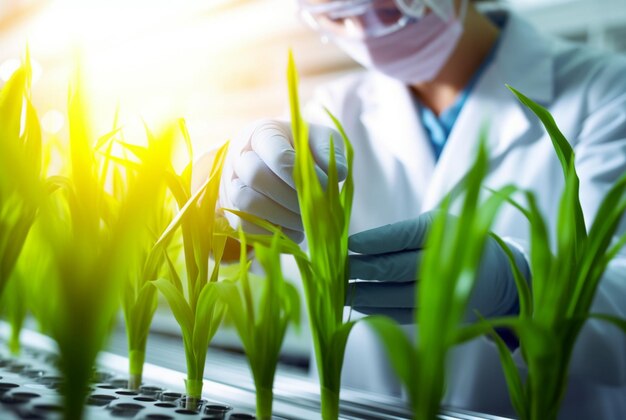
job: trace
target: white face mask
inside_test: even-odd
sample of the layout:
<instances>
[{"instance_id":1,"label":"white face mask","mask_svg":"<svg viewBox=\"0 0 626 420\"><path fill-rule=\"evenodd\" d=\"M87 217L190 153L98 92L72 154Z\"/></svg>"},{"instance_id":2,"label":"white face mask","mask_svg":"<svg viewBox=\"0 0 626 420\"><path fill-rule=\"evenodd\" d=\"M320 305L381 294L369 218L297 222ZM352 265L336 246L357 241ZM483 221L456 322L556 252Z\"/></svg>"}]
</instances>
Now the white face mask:
<instances>
[{"instance_id":1,"label":"white face mask","mask_svg":"<svg viewBox=\"0 0 626 420\"><path fill-rule=\"evenodd\" d=\"M467 7L467 0L461 0L461 10L457 17L454 13L450 13L451 18L446 21L442 20L437 14L431 12L414 22L388 35L359 39L350 39L337 36L331 39L349 55L363 66L380 72L408 84L417 84L433 80L439 73L456 47L463 31L463 24Z\"/></svg>"}]
</instances>

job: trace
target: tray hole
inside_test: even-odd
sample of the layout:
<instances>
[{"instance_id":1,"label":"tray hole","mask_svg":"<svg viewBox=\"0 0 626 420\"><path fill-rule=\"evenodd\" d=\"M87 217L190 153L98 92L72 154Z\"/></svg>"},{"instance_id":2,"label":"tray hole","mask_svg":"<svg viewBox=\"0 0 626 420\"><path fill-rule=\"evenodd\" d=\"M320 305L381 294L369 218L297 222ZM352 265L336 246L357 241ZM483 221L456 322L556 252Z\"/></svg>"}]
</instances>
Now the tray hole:
<instances>
[{"instance_id":1,"label":"tray hole","mask_svg":"<svg viewBox=\"0 0 626 420\"><path fill-rule=\"evenodd\" d=\"M144 408L144 406L139 404L131 403L120 403L118 404L111 408L115 408L113 409L129 410L138 411Z\"/></svg>"},{"instance_id":2,"label":"tray hole","mask_svg":"<svg viewBox=\"0 0 626 420\"><path fill-rule=\"evenodd\" d=\"M160 402L153 404L157 407L164 408L175 408L178 406L176 405L171 403L165 402Z\"/></svg>"},{"instance_id":3,"label":"tray hole","mask_svg":"<svg viewBox=\"0 0 626 420\"><path fill-rule=\"evenodd\" d=\"M118 399L117 397L110 395L100 394L96 394L90 396L87 401L88 406L89 405L98 406L103 406L108 404L112 401Z\"/></svg>"},{"instance_id":4,"label":"tray hole","mask_svg":"<svg viewBox=\"0 0 626 420\"><path fill-rule=\"evenodd\" d=\"M175 401L181 398L183 394L176 392L163 392L161 395L161 400L164 401L168 402Z\"/></svg>"},{"instance_id":5,"label":"tray hole","mask_svg":"<svg viewBox=\"0 0 626 420\"><path fill-rule=\"evenodd\" d=\"M116 391L115 393L119 395L128 396L134 396L139 395L137 392L128 390L122 390L120 391Z\"/></svg>"},{"instance_id":6,"label":"tray hole","mask_svg":"<svg viewBox=\"0 0 626 420\"><path fill-rule=\"evenodd\" d=\"M185 409L178 409L174 411L177 412L175 413L186 415L196 415L199 413L196 411Z\"/></svg>"},{"instance_id":7,"label":"tray hole","mask_svg":"<svg viewBox=\"0 0 626 420\"><path fill-rule=\"evenodd\" d=\"M54 404L38 404L33 407L36 409L48 412L60 412L63 410L62 406Z\"/></svg>"},{"instance_id":8,"label":"tray hole","mask_svg":"<svg viewBox=\"0 0 626 420\"><path fill-rule=\"evenodd\" d=\"M30 399L26 398L14 397L16 396L10 395L6 395L1 398L0 399L0 403L8 405L13 405L24 404L30 401Z\"/></svg>"},{"instance_id":9,"label":"tray hole","mask_svg":"<svg viewBox=\"0 0 626 420\"><path fill-rule=\"evenodd\" d=\"M148 397L143 397L139 396L141 397L135 397L134 400L144 402L154 402L158 401L154 398Z\"/></svg>"},{"instance_id":10,"label":"tray hole","mask_svg":"<svg viewBox=\"0 0 626 420\"><path fill-rule=\"evenodd\" d=\"M229 406L224 404L209 404L205 406L205 413L210 414L225 413L233 409Z\"/></svg>"},{"instance_id":11,"label":"tray hole","mask_svg":"<svg viewBox=\"0 0 626 420\"><path fill-rule=\"evenodd\" d=\"M158 397L159 394L164 391L163 388L155 386L145 385L141 386L139 390L141 394L148 396L154 397Z\"/></svg>"},{"instance_id":12,"label":"tray hole","mask_svg":"<svg viewBox=\"0 0 626 420\"><path fill-rule=\"evenodd\" d=\"M19 385L14 383L2 382L0 382L0 391L1 393L3 389L5 391L7 390L19 387Z\"/></svg>"},{"instance_id":13,"label":"tray hole","mask_svg":"<svg viewBox=\"0 0 626 420\"><path fill-rule=\"evenodd\" d=\"M12 396L20 398L22 398L30 400L31 399L40 397L41 395L36 393L30 392L14 392L12 395Z\"/></svg>"}]
</instances>

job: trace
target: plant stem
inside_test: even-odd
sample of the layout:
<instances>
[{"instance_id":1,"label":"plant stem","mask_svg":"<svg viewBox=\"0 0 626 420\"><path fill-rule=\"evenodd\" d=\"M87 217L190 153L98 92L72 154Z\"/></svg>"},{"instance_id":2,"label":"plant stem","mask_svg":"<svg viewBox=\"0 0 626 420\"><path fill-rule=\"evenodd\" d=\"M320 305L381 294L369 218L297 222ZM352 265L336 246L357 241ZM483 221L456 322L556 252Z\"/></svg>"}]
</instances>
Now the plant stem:
<instances>
[{"instance_id":1,"label":"plant stem","mask_svg":"<svg viewBox=\"0 0 626 420\"><path fill-rule=\"evenodd\" d=\"M92 373L92 367L86 368L79 361L74 368L74 373L70 365L69 370L65 366L62 370L65 374L65 382L62 386L62 392L64 400L64 420L78 420L83 418L85 402L89 391L88 383ZM62 361L64 365L68 361Z\"/></svg>"},{"instance_id":2,"label":"plant stem","mask_svg":"<svg viewBox=\"0 0 626 420\"><path fill-rule=\"evenodd\" d=\"M8 344L9 350L13 356L18 356L20 352L20 343L21 323L18 327L14 322L11 327L11 333Z\"/></svg>"},{"instance_id":3,"label":"plant stem","mask_svg":"<svg viewBox=\"0 0 626 420\"><path fill-rule=\"evenodd\" d=\"M145 359L145 350L129 350L129 371L130 375L129 380L129 389L133 390L137 390L141 385L142 381L143 367Z\"/></svg>"},{"instance_id":4,"label":"plant stem","mask_svg":"<svg viewBox=\"0 0 626 420\"><path fill-rule=\"evenodd\" d=\"M321 386L321 412L323 420L337 420L339 416L339 392L335 391L324 386Z\"/></svg>"},{"instance_id":5,"label":"plant stem","mask_svg":"<svg viewBox=\"0 0 626 420\"><path fill-rule=\"evenodd\" d=\"M75 420L82 419L83 417L84 402L80 400L74 400L66 398L65 402L64 415L64 420Z\"/></svg>"},{"instance_id":6,"label":"plant stem","mask_svg":"<svg viewBox=\"0 0 626 420\"><path fill-rule=\"evenodd\" d=\"M272 388L267 388L257 385L256 388L256 415L257 419L262 420L270 420L272 416L273 394Z\"/></svg>"},{"instance_id":7,"label":"plant stem","mask_svg":"<svg viewBox=\"0 0 626 420\"><path fill-rule=\"evenodd\" d=\"M191 397L195 397L200 398L202 393L203 383L202 379L196 380L198 379L186 379L185 382L187 395Z\"/></svg>"}]
</instances>

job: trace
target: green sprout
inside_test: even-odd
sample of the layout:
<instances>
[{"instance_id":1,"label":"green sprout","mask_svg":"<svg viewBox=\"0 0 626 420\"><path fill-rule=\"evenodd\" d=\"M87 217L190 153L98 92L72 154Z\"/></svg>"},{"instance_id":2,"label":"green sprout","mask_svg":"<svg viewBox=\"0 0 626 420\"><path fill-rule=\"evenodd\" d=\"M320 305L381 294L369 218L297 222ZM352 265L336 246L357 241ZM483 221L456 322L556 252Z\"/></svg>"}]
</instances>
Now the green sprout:
<instances>
[{"instance_id":1,"label":"green sprout","mask_svg":"<svg viewBox=\"0 0 626 420\"><path fill-rule=\"evenodd\" d=\"M46 298L37 314L45 318L46 330L57 343L59 354L59 367L64 379L61 389L64 399L64 416L68 419L80 419L98 353L105 344L114 323L122 283L134 265L146 230L145 217L156 205L153 178L158 176L162 163L156 158L141 164L136 174L127 174L128 186L119 198L107 191L107 173L108 159L98 161L91 139L78 75L75 88L70 91L69 106L69 156L71 167L69 175L57 175L49 179L50 198L42 204L37 222L41 237L37 247L50 259L46 277Z\"/></svg>"},{"instance_id":2,"label":"green sprout","mask_svg":"<svg viewBox=\"0 0 626 420\"><path fill-rule=\"evenodd\" d=\"M159 278L160 271L165 263L165 254L159 250L157 255L150 255L159 235L163 231L172 218L166 195L169 177L167 171L161 171L158 175L149 179L151 190L155 192L155 205L145 216L144 223L147 227L142 238L143 244L123 285L121 303L125 321L127 338L129 367L129 389L138 389L142 383L143 369L150 326L158 305L158 292L153 281ZM146 128L148 146L144 147L124 142L119 142L135 159L144 164L156 160L172 172L174 133L172 128L168 129L159 141L150 130ZM127 176L134 176L142 165L128 158L118 158L110 156L113 142L109 142L106 155L127 169ZM125 186L123 182L116 182L118 194L123 193ZM113 138L108 136L100 139L99 146Z\"/></svg>"},{"instance_id":3,"label":"green sprout","mask_svg":"<svg viewBox=\"0 0 626 420\"><path fill-rule=\"evenodd\" d=\"M218 279L220 262L224 251L226 236L220 233L226 230L227 222L222 218L216 217L216 205L222 168L228 147L227 142L216 153L210 175L202 187L192 195L191 190L191 171L186 171L180 177L171 170L168 185L180 207L180 211L165 230L155 245L147 265L153 264L152 260L159 258L165 253L169 274L167 279L161 278L153 282L166 299L176 320L181 328L187 364L187 378L185 382L187 397L186 402L187 408L195 410L201 398L207 349L224 316L225 308L218 300L215 285ZM180 275L165 252L165 246L180 226L182 233L187 283L186 292L183 287ZM214 265L210 268L210 256Z\"/></svg>"},{"instance_id":4,"label":"green sprout","mask_svg":"<svg viewBox=\"0 0 626 420\"><path fill-rule=\"evenodd\" d=\"M407 390L415 419L437 419L445 387L444 379L447 353L453 346L474 336L473 329L463 324L470 297L480 265L482 254L493 222L502 204L516 189L512 186L504 186L498 193L481 200L482 185L488 170L488 158L483 134L476 160L458 190L448 195L443 201L439 211L435 214L431 231L428 236L418 277L419 281L416 291L417 310L415 319L417 343L412 343L403 330L390 318L379 316L369 317L366 322L375 330L387 350L392 366ZM462 197L459 214L453 218L448 215L453 204Z\"/></svg>"},{"instance_id":5,"label":"green sprout","mask_svg":"<svg viewBox=\"0 0 626 420\"><path fill-rule=\"evenodd\" d=\"M44 195L42 170L41 131L39 121L31 99L31 84L32 72L28 50L22 65L5 84L0 93L0 297L1 297L14 269L37 213L37 210Z\"/></svg>"},{"instance_id":6,"label":"green sprout","mask_svg":"<svg viewBox=\"0 0 626 420\"><path fill-rule=\"evenodd\" d=\"M488 328L498 347L512 403L521 419L556 419L567 387L569 365L576 340L585 322L593 317L612 323L626 332L626 321L608 315L590 313L592 303L601 278L609 263L626 242L626 235L615 238L619 223L626 208L626 175L622 176L606 194L588 231L585 224L579 194L579 179L576 172L574 151L548 111L509 86L519 100L539 118L549 135L562 167L565 185L561 198L556 229L556 250L551 250L550 233L532 192L525 192L526 207L516 201L510 200L530 222L531 247L529 261L532 274L532 291L516 270L516 281L520 298L519 320L493 320ZM527 377L523 381L511 355L500 337L491 330L492 326L506 326L515 330L520 339L521 350L528 369Z\"/></svg>"},{"instance_id":7,"label":"green sprout","mask_svg":"<svg viewBox=\"0 0 626 420\"><path fill-rule=\"evenodd\" d=\"M292 135L294 139L295 157L294 177L309 254L305 252L276 226L261 218L236 210L224 209L254 224L275 235L245 235L255 243L263 243L267 248L277 246L280 251L294 256L302 278L321 389L321 417L326 420L338 418L342 368L345 349L350 332L356 321L343 322L343 313L349 285L348 260L348 233L354 188L352 171L353 149L339 121L326 111L342 137L346 150L347 166L347 176L342 186L339 185L338 172L334 152L334 139L330 138L330 151L327 188L323 188L315 171L314 162L308 140L308 125L301 116L298 89L298 77L293 55L290 51L287 72L291 114Z\"/></svg>"},{"instance_id":8,"label":"green sprout","mask_svg":"<svg viewBox=\"0 0 626 420\"><path fill-rule=\"evenodd\" d=\"M256 390L256 417L261 420L268 420L272 418L273 384L281 347L290 321L299 324L300 310L300 303L297 289L283 279L280 263L280 245L281 237L275 233L269 248L259 243L254 244L255 255L265 271L265 279L249 276L248 271L247 253L248 249L244 234L241 231L239 236L241 247L239 282L223 281L218 284L219 297L227 306L228 314L234 325L240 338L252 372Z\"/></svg>"},{"instance_id":9,"label":"green sprout","mask_svg":"<svg viewBox=\"0 0 626 420\"><path fill-rule=\"evenodd\" d=\"M308 127L301 114L298 91L298 78L293 55L290 51L288 66L288 79L292 132L296 154L294 177L310 257L308 263L297 257L302 276L321 388L321 410L323 419L336 419L339 415L339 397L341 382L341 373L347 340L355 321L343 322L343 314L348 288L348 233L354 189L352 171L353 149L340 123L329 113L330 117L341 135L346 149L348 169L347 178L340 188L334 150L334 139L330 139L330 151L327 188L323 188L316 174L313 159L308 140Z\"/></svg>"}]
</instances>

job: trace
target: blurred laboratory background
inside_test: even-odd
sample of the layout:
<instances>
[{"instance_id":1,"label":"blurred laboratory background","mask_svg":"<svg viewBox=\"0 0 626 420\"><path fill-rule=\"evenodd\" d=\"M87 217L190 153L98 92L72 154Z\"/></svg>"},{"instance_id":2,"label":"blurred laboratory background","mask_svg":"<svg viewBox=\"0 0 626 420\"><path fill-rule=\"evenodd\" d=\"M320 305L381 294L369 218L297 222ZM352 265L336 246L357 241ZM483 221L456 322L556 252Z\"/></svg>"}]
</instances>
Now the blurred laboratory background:
<instances>
[{"instance_id":1,"label":"blurred laboratory background","mask_svg":"<svg viewBox=\"0 0 626 420\"><path fill-rule=\"evenodd\" d=\"M293 48L302 74L305 96L316 85L340 73L353 70L357 66L333 45L325 43L298 18L295 0L201 0L191 1L149 0L0 0L0 87L17 66L28 43L35 66L35 100L42 117L45 134L54 135L66 129L65 110L69 79L79 56L84 83L90 94L90 111L95 125L102 133L111 127L117 108L126 130L141 129L141 120L157 125L168 119L184 117L187 121L197 151L206 150L233 136L242 125L257 118L282 114L287 107L284 72L288 47ZM500 2L526 16L545 31L579 42L614 51L626 51L626 0L507 0Z\"/></svg>"},{"instance_id":2,"label":"blurred laboratory background","mask_svg":"<svg viewBox=\"0 0 626 420\"><path fill-rule=\"evenodd\" d=\"M45 136L67 138L66 106L69 82L79 62L84 86L89 94L89 111L98 136L111 130L117 113L118 123L124 126L126 138L143 137L143 122L154 128L177 118L186 119L197 155L207 151L235 135L246 124L259 118L283 115L287 107L285 72L288 47L294 50L303 83L302 90L305 97L319 84L342 73L358 70L358 66L337 48L321 39L302 22L298 15L294 0L0 0L0 88L17 67L28 44L34 64L34 100L39 111ZM626 0L509 0L497 2L520 13L545 31L576 42L591 44L596 48L626 53ZM309 345L306 327L298 334L290 333L285 346L287 358L292 357L296 364L308 362ZM164 305L153 324L156 330L176 332L178 328ZM224 330L213 340L218 346L237 348L235 333Z\"/></svg>"}]
</instances>

